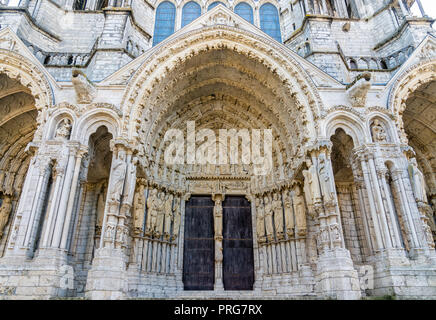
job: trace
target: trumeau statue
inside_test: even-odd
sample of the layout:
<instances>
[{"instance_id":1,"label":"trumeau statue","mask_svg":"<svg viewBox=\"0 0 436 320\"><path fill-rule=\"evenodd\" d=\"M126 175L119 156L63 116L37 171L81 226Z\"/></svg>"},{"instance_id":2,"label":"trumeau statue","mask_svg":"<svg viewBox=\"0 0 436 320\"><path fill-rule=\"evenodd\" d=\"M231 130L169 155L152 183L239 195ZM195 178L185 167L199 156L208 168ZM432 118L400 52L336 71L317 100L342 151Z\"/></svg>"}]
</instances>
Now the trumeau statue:
<instances>
[{"instance_id":1,"label":"trumeau statue","mask_svg":"<svg viewBox=\"0 0 436 320\"><path fill-rule=\"evenodd\" d=\"M144 185L140 184L134 197L133 212L133 221L134 229L135 233L141 233L143 228L144 216L146 202L144 192Z\"/></svg>"},{"instance_id":2,"label":"trumeau statue","mask_svg":"<svg viewBox=\"0 0 436 320\"><path fill-rule=\"evenodd\" d=\"M422 172L419 169L415 158L412 158L409 163L408 169L409 175L412 185L412 187L415 197L416 200L424 203L427 203L426 189L425 186L426 186L424 176Z\"/></svg>"},{"instance_id":3,"label":"trumeau statue","mask_svg":"<svg viewBox=\"0 0 436 320\"><path fill-rule=\"evenodd\" d=\"M147 211L146 230L146 234L150 236L152 235L156 225L157 213L157 191L156 189L152 189L147 200Z\"/></svg>"},{"instance_id":4,"label":"trumeau statue","mask_svg":"<svg viewBox=\"0 0 436 320\"><path fill-rule=\"evenodd\" d=\"M294 233L294 218L292 208L291 198L287 189L283 194L284 211L285 215L286 232L288 236L292 236Z\"/></svg>"},{"instance_id":5,"label":"trumeau statue","mask_svg":"<svg viewBox=\"0 0 436 320\"><path fill-rule=\"evenodd\" d=\"M334 194L332 188L332 183L330 175L326 161L324 157L320 157L319 162L319 176L321 189L323 197L325 203L331 203L334 199Z\"/></svg>"},{"instance_id":6,"label":"trumeau statue","mask_svg":"<svg viewBox=\"0 0 436 320\"><path fill-rule=\"evenodd\" d=\"M217 199L215 202L214 211L214 226L215 238L222 238L222 234L223 224L222 222L223 218L222 219L223 214L223 210L222 206L221 199Z\"/></svg>"},{"instance_id":7,"label":"trumeau statue","mask_svg":"<svg viewBox=\"0 0 436 320\"><path fill-rule=\"evenodd\" d=\"M268 240L272 241L273 239L273 232L274 234L273 225L273 211L271 202L269 196L265 196L264 198L265 212L265 224L266 232L268 239Z\"/></svg>"},{"instance_id":8,"label":"trumeau statue","mask_svg":"<svg viewBox=\"0 0 436 320\"><path fill-rule=\"evenodd\" d=\"M371 130L372 135L374 143L375 142L385 142L387 141L387 137L386 132L382 125L380 123L378 119L375 119L372 127Z\"/></svg>"},{"instance_id":9,"label":"trumeau statue","mask_svg":"<svg viewBox=\"0 0 436 320\"><path fill-rule=\"evenodd\" d=\"M170 235L171 229L170 231L171 225L172 220L173 222L173 208L172 210L173 202L173 195L169 193L166 198L164 206L165 213L164 232L164 236L166 240L170 240Z\"/></svg>"},{"instance_id":10,"label":"trumeau statue","mask_svg":"<svg viewBox=\"0 0 436 320\"><path fill-rule=\"evenodd\" d=\"M299 236L304 236L306 233L307 227L306 223L305 206L303 196L301 192L301 188L297 185L294 190L294 194L293 201L295 215L296 221L297 231Z\"/></svg>"},{"instance_id":11,"label":"trumeau statue","mask_svg":"<svg viewBox=\"0 0 436 320\"><path fill-rule=\"evenodd\" d=\"M263 205L262 200L261 198L256 198L255 202L256 206L257 217L256 218L256 228L258 240L260 242L265 242L265 224L264 220L265 216L265 213Z\"/></svg>"},{"instance_id":12,"label":"trumeau statue","mask_svg":"<svg viewBox=\"0 0 436 320\"><path fill-rule=\"evenodd\" d=\"M276 231L277 238L282 239L283 239L284 236L283 231L284 224L283 226L283 212L282 203L278 193L274 193L273 197L272 206L274 214L275 229Z\"/></svg>"},{"instance_id":13,"label":"trumeau statue","mask_svg":"<svg viewBox=\"0 0 436 320\"><path fill-rule=\"evenodd\" d=\"M0 240L3 235L3 231L9 219L12 209L12 198L9 196L5 196L5 197L0 208Z\"/></svg>"},{"instance_id":14,"label":"trumeau statue","mask_svg":"<svg viewBox=\"0 0 436 320\"><path fill-rule=\"evenodd\" d=\"M60 122L58 127L56 131L56 136L55 134L56 139L67 140L69 139L72 127L71 122L67 117Z\"/></svg>"},{"instance_id":15,"label":"trumeau statue","mask_svg":"<svg viewBox=\"0 0 436 320\"><path fill-rule=\"evenodd\" d=\"M111 174L111 181L110 196L110 200L114 202L119 202L121 198L123 191L124 183L126 174L127 164L125 160L125 154L122 150L115 162L114 168Z\"/></svg>"},{"instance_id":16,"label":"trumeau statue","mask_svg":"<svg viewBox=\"0 0 436 320\"><path fill-rule=\"evenodd\" d=\"M172 235L173 240L177 238L179 231L181 219L181 211L180 202L181 202L180 198L176 197L174 201L173 212L173 237Z\"/></svg>"}]
</instances>

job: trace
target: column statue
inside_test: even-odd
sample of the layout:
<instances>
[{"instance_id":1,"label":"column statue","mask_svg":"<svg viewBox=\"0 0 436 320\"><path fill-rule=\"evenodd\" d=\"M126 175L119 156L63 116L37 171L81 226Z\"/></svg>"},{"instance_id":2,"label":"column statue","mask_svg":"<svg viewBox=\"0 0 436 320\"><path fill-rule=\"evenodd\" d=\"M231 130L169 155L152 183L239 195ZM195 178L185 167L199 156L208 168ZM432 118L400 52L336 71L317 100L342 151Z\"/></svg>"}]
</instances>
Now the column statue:
<instances>
[{"instance_id":1,"label":"column statue","mask_svg":"<svg viewBox=\"0 0 436 320\"><path fill-rule=\"evenodd\" d=\"M174 240L177 238L179 231L181 219L181 199L178 197L176 197L174 202L173 211L173 231L172 239Z\"/></svg>"},{"instance_id":2,"label":"column statue","mask_svg":"<svg viewBox=\"0 0 436 320\"><path fill-rule=\"evenodd\" d=\"M3 235L3 231L9 219L12 209L12 198L9 196L5 196L5 197L0 208L0 239L1 239Z\"/></svg>"},{"instance_id":3,"label":"column statue","mask_svg":"<svg viewBox=\"0 0 436 320\"><path fill-rule=\"evenodd\" d=\"M305 205L300 186L296 186L294 190L294 194L293 201L296 223L297 231L299 236L304 236L306 235L307 227L306 222Z\"/></svg>"},{"instance_id":4,"label":"column statue","mask_svg":"<svg viewBox=\"0 0 436 320\"><path fill-rule=\"evenodd\" d=\"M154 237L159 239L162 234L163 230L163 224L165 213L165 208L164 206L166 198L165 194L162 190L158 195L156 202L156 212L157 210L156 223L154 233Z\"/></svg>"},{"instance_id":5,"label":"column statue","mask_svg":"<svg viewBox=\"0 0 436 320\"><path fill-rule=\"evenodd\" d=\"M157 214L157 191L156 189L152 189L147 200L147 212L146 229L146 233L148 236L152 236L154 232L156 224Z\"/></svg>"},{"instance_id":6,"label":"column statue","mask_svg":"<svg viewBox=\"0 0 436 320\"><path fill-rule=\"evenodd\" d=\"M272 218L273 214L273 211L271 202L269 196L265 196L264 198L265 216L265 222L266 234L269 241L273 241L274 237L273 222Z\"/></svg>"},{"instance_id":7,"label":"column statue","mask_svg":"<svg viewBox=\"0 0 436 320\"><path fill-rule=\"evenodd\" d=\"M286 232L288 236L288 237L292 237L294 234L294 230L295 226L294 221L294 216L292 208L292 203L291 198L289 192L289 190L286 190L283 194L284 211L285 215L285 222Z\"/></svg>"},{"instance_id":8,"label":"column statue","mask_svg":"<svg viewBox=\"0 0 436 320\"><path fill-rule=\"evenodd\" d=\"M265 242L265 222L264 220L265 216L265 212L261 198L256 198L255 202L256 208L256 227L258 242L263 243Z\"/></svg>"},{"instance_id":9,"label":"column statue","mask_svg":"<svg viewBox=\"0 0 436 320\"><path fill-rule=\"evenodd\" d=\"M173 196L174 195L170 194L169 195L165 201L164 210L165 214L164 231L164 236L165 240L169 240L170 238L171 227L171 223L173 220L173 208L172 210L173 202Z\"/></svg>"},{"instance_id":10,"label":"column statue","mask_svg":"<svg viewBox=\"0 0 436 320\"><path fill-rule=\"evenodd\" d=\"M415 196L416 201L425 203L427 204L426 188L424 187L426 186L424 176L422 172L419 169L415 158L412 158L409 163L408 169L409 175L412 185L413 192Z\"/></svg>"},{"instance_id":11,"label":"column statue","mask_svg":"<svg viewBox=\"0 0 436 320\"><path fill-rule=\"evenodd\" d=\"M322 195L323 195L324 203L328 204L332 202L334 199L334 195L332 187L332 183L330 173L327 165L326 160L324 157L320 157L319 160L319 176Z\"/></svg>"},{"instance_id":12,"label":"column statue","mask_svg":"<svg viewBox=\"0 0 436 320\"><path fill-rule=\"evenodd\" d=\"M123 192L124 182L126 174L127 165L124 151L120 151L117 159L115 159L115 162L111 176L111 182L112 182L110 190L110 200L113 202L120 202L121 197Z\"/></svg>"},{"instance_id":13,"label":"column statue","mask_svg":"<svg viewBox=\"0 0 436 320\"><path fill-rule=\"evenodd\" d=\"M138 235L142 234L143 228L144 217L146 201L145 200L144 189L144 185L140 184L134 197L133 212L133 219L134 233Z\"/></svg>"},{"instance_id":14,"label":"column statue","mask_svg":"<svg viewBox=\"0 0 436 320\"><path fill-rule=\"evenodd\" d=\"M311 159L307 159L306 164L308 168L307 170L303 170L304 182L305 191L306 195L307 203L311 206L314 202L318 202L320 199L320 193L316 169L314 165L312 163Z\"/></svg>"},{"instance_id":15,"label":"column statue","mask_svg":"<svg viewBox=\"0 0 436 320\"><path fill-rule=\"evenodd\" d=\"M278 239L282 239L284 238L284 234L283 227L284 227L283 222L283 212L282 203L278 193L274 193L273 197L272 206L274 214L274 219L275 225L276 235Z\"/></svg>"}]
</instances>

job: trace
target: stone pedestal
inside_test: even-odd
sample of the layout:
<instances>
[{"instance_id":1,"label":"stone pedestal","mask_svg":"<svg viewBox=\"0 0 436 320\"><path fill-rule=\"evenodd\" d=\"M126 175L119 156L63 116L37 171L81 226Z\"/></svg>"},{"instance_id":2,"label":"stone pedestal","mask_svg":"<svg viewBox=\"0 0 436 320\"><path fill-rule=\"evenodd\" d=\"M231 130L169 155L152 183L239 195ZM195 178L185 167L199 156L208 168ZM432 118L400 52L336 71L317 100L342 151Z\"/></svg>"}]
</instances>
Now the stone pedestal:
<instances>
[{"instance_id":1,"label":"stone pedestal","mask_svg":"<svg viewBox=\"0 0 436 320\"><path fill-rule=\"evenodd\" d=\"M85 293L86 298L96 300L108 299L115 300L125 299L127 292L127 276L125 256L123 249L107 248L96 249L96 255L93 261L92 267L89 271Z\"/></svg>"},{"instance_id":2,"label":"stone pedestal","mask_svg":"<svg viewBox=\"0 0 436 320\"><path fill-rule=\"evenodd\" d=\"M316 283L315 288L316 293L327 298L331 298L343 300L360 299L361 295L359 280L357 271L355 270L348 250L341 248L337 248L333 250L327 250L319 257L317 265L317 270L315 278Z\"/></svg>"}]
</instances>

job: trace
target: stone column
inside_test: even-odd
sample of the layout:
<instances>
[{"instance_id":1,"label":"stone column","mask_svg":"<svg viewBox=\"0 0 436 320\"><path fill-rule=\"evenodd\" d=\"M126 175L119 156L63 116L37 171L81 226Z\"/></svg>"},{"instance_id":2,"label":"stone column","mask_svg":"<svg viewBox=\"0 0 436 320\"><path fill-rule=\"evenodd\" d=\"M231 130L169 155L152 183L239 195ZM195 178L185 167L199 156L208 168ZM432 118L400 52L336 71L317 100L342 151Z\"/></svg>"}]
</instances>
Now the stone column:
<instances>
[{"instance_id":1,"label":"stone column","mask_svg":"<svg viewBox=\"0 0 436 320\"><path fill-rule=\"evenodd\" d=\"M52 231L56 218L56 214L58 207L60 194L61 194L62 185L64 181L65 170L66 170L67 159L62 158L58 158L55 166L53 172L53 177L54 185L53 194L49 210L47 214L47 218L45 227L43 231L42 238L41 247L48 247L51 243L52 238L53 234Z\"/></svg>"},{"instance_id":2,"label":"stone column","mask_svg":"<svg viewBox=\"0 0 436 320\"><path fill-rule=\"evenodd\" d=\"M385 209L381 194L381 190L379 184L374 160L372 156L368 157L369 170L372 182L374 194L375 194L376 205L377 205L380 218L381 222L381 230L384 237L385 247L388 249L392 248L392 242L388 224L387 222Z\"/></svg>"},{"instance_id":3,"label":"stone column","mask_svg":"<svg viewBox=\"0 0 436 320\"><path fill-rule=\"evenodd\" d=\"M60 201L56 216L53 234L53 239L51 243L51 247L58 248L60 247L60 244L65 221L66 221L67 208L70 196L70 192L72 191L71 187L73 183L73 176L77 177L76 178L76 184L77 182L78 171L76 176L75 174L75 170L80 168L80 161L76 161L77 145L69 145L68 147L69 151L64 182L62 188ZM81 161L81 157L77 159Z\"/></svg>"},{"instance_id":4,"label":"stone column","mask_svg":"<svg viewBox=\"0 0 436 320\"><path fill-rule=\"evenodd\" d=\"M322 14L325 15L329 15L328 9L327 7L326 0L321 0L322 2L322 12L323 10Z\"/></svg>"},{"instance_id":5,"label":"stone column","mask_svg":"<svg viewBox=\"0 0 436 320\"><path fill-rule=\"evenodd\" d=\"M214 289L219 291L224 290L223 281L223 215L222 202L224 199L224 194L213 194L212 199L215 203L214 210L214 229L215 251L215 282Z\"/></svg>"},{"instance_id":6,"label":"stone column","mask_svg":"<svg viewBox=\"0 0 436 320\"><path fill-rule=\"evenodd\" d=\"M398 0L398 2L400 6L402 12L404 16L409 16L410 14L409 10L406 7L403 1L404 0Z\"/></svg>"},{"instance_id":7,"label":"stone column","mask_svg":"<svg viewBox=\"0 0 436 320\"><path fill-rule=\"evenodd\" d=\"M384 248L382 233L380 225L379 216L376 209L375 204L375 200L372 192L373 188L369 175L369 169L368 171L367 161L365 157L360 157L361 164L364 181L366 191L367 191L368 200L370 208L370 212L373 223L376 243L374 249L376 252Z\"/></svg>"},{"instance_id":8,"label":"stone column","mask_svg":"<svg viewBox=\"0 0 436 320\"><path fill-rule=\"evenodd\" d=\"M378 170L378 176L380 180L381 187L384 192L386 199L391 225L393 246L395 248L402 248L401 240L400 235L400 229L398 225L394 205L391 200L391 194L390 189L386 181L386 175L388 171L386 167Z\"/></svg>"},{"instance_id":9,"label":"stone column","mask_svg":"<svg viewBox=\"0 0 436 320\"><path fill-rule=\"evenodd\" d=\"M411 211L410 212L409 202L404 185L403 177L404 173L402 169L392 170L392 176L393 180L396 185L399 195L399 200L401 204L404 218L407 223L406 230L410 237L411 241L411 248L419 248L420 245L417 234Z\"/></svg>"},{"instance_id":10,"label":"stone column","mask_svg":"<svg viewBox=\"0 0 436 320\"><path fill-rule=\"evenodd\" d=\"M312 11L308 3L308 0L304 0L305 13L307 14L311 14L312 12Z\"/></svg>"},{"instance_id":11,"label":"stone column","mask_svg":"<svg viewBox=\"0 0 436 320\"><path fill-rule=\"evenodd\" d=\"M78 182L79 182L79 177L81 166L82 158L87 151L87 148L83 147L75 154L75 161L73 178L69 194L65 217L65 222L63 226L60 247L62 249L67 249L67 245L68 237L69 232L71 223L73 210L75 202Z\"/></svg>"},{"instance_id":12,"label":"stone column","mask_svg":"<svg viewBox=\"0 0 436 320\"><path fill-rule=\"evenodd\" d=\"M47 183L51 172L51 158L47 155L41 154L35 154L31 160L26 176L23 188L19 202L15 219L13 223L12 233L8 243L8 249L4 255L8 257L8 261L12 261L12 256L14 256L19 260L33 254L34 243L37 229L40 220L42 203L46 194ZM27 150L34 154L36 153L37 147L34 145L30 145Z\"/></svg>"},{"instance_id":13,"label":"stone column","mask_svg":"<svg viewBox=\"0 0 436 320\"><path fill-rule=\"evenodd\" d=\"M361 295L358 274L354 267L350 253L345 247L342 227L340 219L340 214L336 192L330 156L332 142L320 140L311 149L307 150L308 154L312 157L313 164L316 168L317 175L313 182L319 183L319 189L321 193L321 199L313 201L319 227L317 238L319 253L317 264L316 282L315 289L318 294L339 299L359 299Z\"/></svg>"},{"instance_id":14,"label":"stone column","mask_svg":"<svg viewBox=\"0 0 436 320\"><path fill-rule=\"evenodd\" d=\"M134 154L135 150L132 142L121 138L110 141L111 149L113 153L113 157L109 182L100 244L100 248L96 250L92 266L89 272L85 292L87 297L93 299L125 299L127 290L127 275L126 268L127 264L128 228L126 221L130 214L133 198L136 180L136 168L137 160Z\"/></svg>"}]
</instances>

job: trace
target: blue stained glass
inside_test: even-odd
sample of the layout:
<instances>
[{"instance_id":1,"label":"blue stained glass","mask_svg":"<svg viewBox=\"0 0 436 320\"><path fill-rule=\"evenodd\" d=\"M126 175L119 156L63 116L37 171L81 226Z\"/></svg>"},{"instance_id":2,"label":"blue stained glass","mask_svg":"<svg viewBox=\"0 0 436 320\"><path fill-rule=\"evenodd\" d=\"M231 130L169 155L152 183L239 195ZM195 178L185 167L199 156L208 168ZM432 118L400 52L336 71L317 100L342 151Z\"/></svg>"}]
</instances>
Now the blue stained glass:
<instances>
[{"instance_id":1,"label":"blue stained glass","mask_svg":"<svg viewBox=\"0 0 436 320\"><path fill-rule=\"evenodd\" d=\"M201 15L201 8L199 4L193 1L189 1L191 2L186 3L183 8L182 11L182 22L181 27L183 27L193 21Z\"/></svg>"},{"instance_id":2,"label":"blue stained glass","mask_svg":"<svg viewBox=\"0 0 436 320\"><path fill-rule=\"evenodd\" d=\"M225 4L219 1L215 1L217 2L214 2L209 5L207 11L208 9L208 11L212 9L218 5L220 4L224 6L225 6Z\"/></svg>"},{"instance_id":3,"label":"blue stained glass","mask_svg":"<svg viewBox=\"0 0 436 320\"><path fill-rule=\"evenodd\" d=\"M242 3L237 4L234 11L237 14L247 21L253 24L253 12L252 7L248 4L244 2L240 2Z\"/></svg>"},{"instance_id":4,"label":"blue stained glass","mask_svg":"<svg viewBox=\"0 0 436 320\"><path fill-rule=\"evenodd\" d=\"M279 20L278 12L276 7L269 3L265 3L267 4L262 5L260 9L260 24L261 30L279 42L281 42L281 34Z\"/></svg>"},{"instance_id":5,"label":"blue stained glass","mask_svg":"<svg viewBox=\"0 0 436 320\"><path fill-rule=\"evenodd\" d=\"M156 13L154 33L153 42L153 46L159 43L165 39L169 36L174 32L175 25L175 21L176 9L174 4L170 2L166 1L161 3L157 8Z\"/></svg>"}]
</instances>

